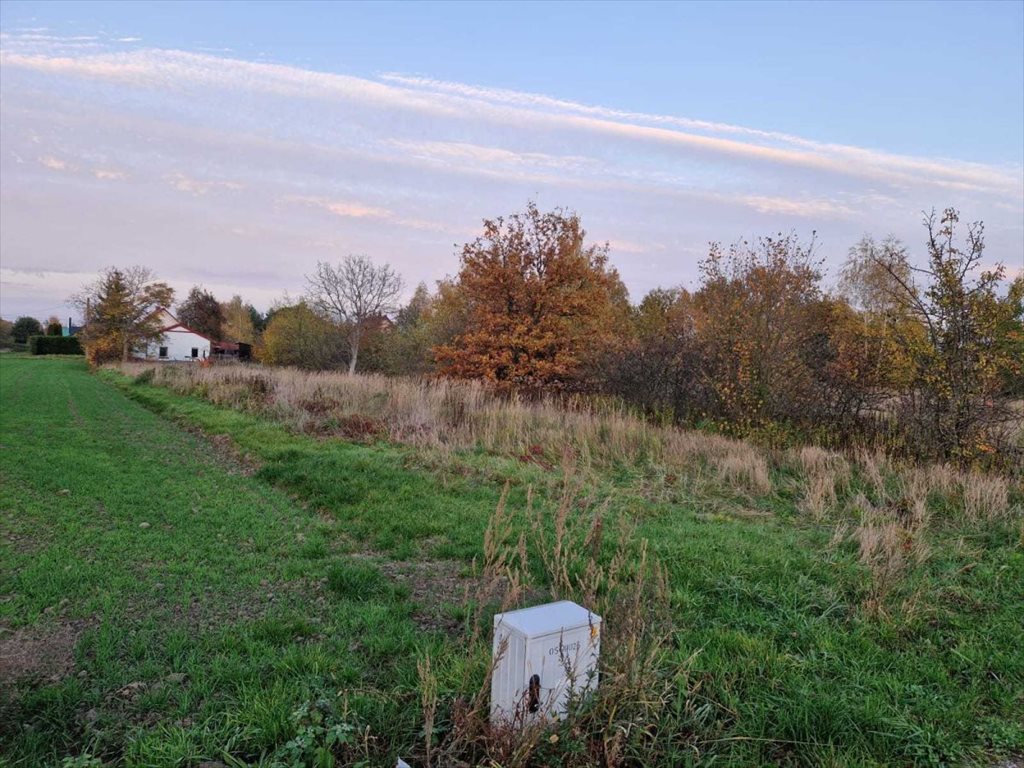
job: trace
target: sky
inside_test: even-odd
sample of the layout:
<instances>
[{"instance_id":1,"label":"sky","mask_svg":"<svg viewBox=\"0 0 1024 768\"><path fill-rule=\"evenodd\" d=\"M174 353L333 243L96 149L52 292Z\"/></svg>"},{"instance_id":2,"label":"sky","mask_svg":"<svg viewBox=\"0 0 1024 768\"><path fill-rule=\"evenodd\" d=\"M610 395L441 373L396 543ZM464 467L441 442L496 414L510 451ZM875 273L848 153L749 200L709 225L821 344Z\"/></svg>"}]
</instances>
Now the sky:
<instances>
[{"instance_id":1,"label":"sky","mask_svg":"<svg viewBox=\"0 0 1024 768\"><path fill-rule=\"evenodd\" d=\"M955 206L966 220L985 220L988 264L1003 262L1011 274L1024 270L1024 2L800 3L166 3L3 1L0 5L0 316L69 316L68 297L108 265L143 264L176 288L180 299L196 283L225 301L237 293L263 310L286 295L297 299L317 261L335 261L354 252L395 266L411 289L457 273L459 246L481 233L481 220L522 211L528 202L577 211L591 240L605 243L635 302L654 286L695 286L710 241L733 242L786 231L814 239L833 277L853 244L864 234L900 236L918 261L924 249L923 211Z\"/></svg>"}]
</instances>

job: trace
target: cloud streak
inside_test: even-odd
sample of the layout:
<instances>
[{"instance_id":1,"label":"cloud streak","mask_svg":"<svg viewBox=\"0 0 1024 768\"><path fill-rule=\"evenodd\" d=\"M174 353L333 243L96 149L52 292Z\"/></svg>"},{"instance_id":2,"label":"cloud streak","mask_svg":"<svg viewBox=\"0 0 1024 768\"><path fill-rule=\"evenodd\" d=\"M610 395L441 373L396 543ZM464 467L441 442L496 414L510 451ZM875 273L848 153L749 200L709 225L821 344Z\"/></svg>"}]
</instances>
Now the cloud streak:
<instances>
[{"instance_id":1,"label":"cloud streak","mask_svg":"<svg viewBox=\"0 0 1024 768\"><path fill-rule=\"evenodd\" d=\"M507 124L510 119L527 126L577 131L773 165L783 165L897 184L929 184L944 188L1007 193L1019 193L1018 170L886 153L859 147L821 143L785 134L662 115L645 114L584 105L534 94L483 88L454 83L388 74L379 82L356 77L304 70L293 67L179 51L144 50L76 56L4 53L0 62L9 67L109 80L150 87L168 87L188 83L232 89L244 89L295 97L350 100L373 106L405 110L433 116L458 115Z\"/></svg>"},{"instance_id":2,"label":"cloud streak","mask_svg":"<svg viewBox=\"0 0 1024 768\"><path fill-rule=\"evenodd\" d=\"M366 218L375 219L390 219L394 218L393 212L385 208L375 207L353 201L341 200L333 200L319 197L303 196L294 196L284 199L288 202L298 203L322 209L336 216L358 219Z\"/></svg>"},{"instance_id":3,"label":"cloud streak","mask_svg":"<svg viewBox=\"0 0 1024 768\"><path fill-rule=\"evenodd\" d=\"M62 171L69 170L69 167L66 161L51 155L47 155L39 158L39 163L45 168L56 171Z\"/></svg>"},{"instance_id":4,"label":"cloud streak","mask_svg":"<svg viewBox=\"0 0 1024 768\"><path fill-rule=\"evenodd\" d=\"M244 189L244 185L236 181L216 180L203 180L191 177L181 172L174 172L165 177L170 186L176 190L198 196L202 196L212 191L236 191Z\"/></svg>"},{"instance_id":5,"label":"cloud streak","mask_svg":"<svg viewBox=\"0 0 1024 768\"><path fill-rule=\"evenodd\" d=\"M369 79L205 52L145 48L136 39L81 35L72 40L41 30L4 33L0 45L0 127L3 131L0 249L7 272L1 286L5 313L64 298L54 274L81 273L115 263L147 262L170 280L202 282L255 298L282 292L302 293L303 276L317 261L359 252L393 263L412 284L441 278L457 269L457 244L478 235L480 219L511 213L533 198L543 207L564 206L578 210L591 237L611 243L613 259L635 297L654 286L690 282L708 242L789 229L818 231L824 258L834 267L861 233L895 233L917 243L921 210L953 203L965 209L965 217L986 217L993 257L1011 262L1023 249L1024 176L1019 168L904 155L676 115L636 112L517 91L390 73ZM53 285L32 277L44 271Z\"/></svg>"}]
</instances>

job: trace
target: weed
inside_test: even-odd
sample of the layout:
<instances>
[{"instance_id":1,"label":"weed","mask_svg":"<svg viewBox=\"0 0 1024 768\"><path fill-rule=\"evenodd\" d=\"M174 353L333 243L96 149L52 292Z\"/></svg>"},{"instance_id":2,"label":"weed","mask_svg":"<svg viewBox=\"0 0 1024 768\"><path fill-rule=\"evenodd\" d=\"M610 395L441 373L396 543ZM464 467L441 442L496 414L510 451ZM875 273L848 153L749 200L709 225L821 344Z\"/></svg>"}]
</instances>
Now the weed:
<instances>
[{"instance_id":1,"label":"weed","mask_svg":"<svg viewBox=\"0 0 1024 768\"><path fill-rule=\"evenodd\" d=\"M658 762L659 741L675 739L669 721L663 721L667 701L687 690L686 667L666 664L671 625L666 571L651 558L646 540L636 538L634 527L622 518L614 523L610 540L605 536L606 509L589 510L581 501L571 462L563 462L562 492L551 512L528 493L520 526L514 525L505 492L489 523L484 573L501 574L517 588L505 592L502 609L520 607L507 596L544 598L535 591L525 589L524 581L533 570L527 562L527 551L535 552L543 589L549 599L571 599L608 618L603 627L598 689L585 697L570 695L569 713L554 729L516 718L508 725L490 723L487 695L492 667L487 667L476 696L453 703L452 709L459 714L438 750L445 764L493 764L513 767L534 764L551 744L558 744L561 765L625 765L642 759ZM481 605L494 597L490 578L483 578L475 601ZM421 682L426 700L435 699L428 666L421 668ZM483 655L487 644L481 633L474 633L471 655ZM530 541L508 534L517 527L530 531ZM433 706L426 722L433 723Z\"/></svg>"}]
</instances>

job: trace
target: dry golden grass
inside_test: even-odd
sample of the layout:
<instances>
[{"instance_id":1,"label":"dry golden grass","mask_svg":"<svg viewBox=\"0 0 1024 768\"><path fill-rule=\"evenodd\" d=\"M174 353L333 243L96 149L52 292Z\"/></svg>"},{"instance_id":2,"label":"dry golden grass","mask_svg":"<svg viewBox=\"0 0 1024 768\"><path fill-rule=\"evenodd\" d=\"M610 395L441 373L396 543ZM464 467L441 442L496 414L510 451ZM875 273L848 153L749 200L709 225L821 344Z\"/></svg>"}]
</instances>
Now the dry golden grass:
<instances>
[{"instance_id":1,"label":"dry golden grass","mask_svg":"<svg viewBox=\"0 0 1024 768\"><path fill-rule=\"evenodd\" d=\"M771 491L772 485L770 478L768 462L765 457L750 445L742 444L736 446L732 446L724 455L716 457L716 462L721 479L755 493L765 494Z\"/></svg>"},{"instance_id":2,"label":"dry golden grass","mask_svg":"<svg viewBox=\"0 0 1024 768\"><path fill-rule=\"evenodd\" d=\"M925 564L931 555L930 537L933 509L929 502L936 489L932 484L930 468L911 467L903 468L892 476L892 482L880 488L872 482L876 496L874 502L861 492L856 493L847 506L847 515L858 521L851 534L859 548L859 560L869 571L869 583L863 606L867 612L875 615L886 614L892 607L892 598L901 588L908 575ZM905 617L918 609L923 598L919 593L905 597L899 605L899 611ZM869 460L876 469L881 461L872 455ZM948 467L943 470L943 476L950 471Z\"/></svg>"},{"instance_id":3,"label":"dry golden grass","mask_svg":"<svg viewBox=\"0 0 1024 768\"><path fill-rule=\"evenodd\" d=\"M851 467L849 461L841 454L815 446L804 446L798 450L790 451L787 457L789 465L794 467L804 476L803 491L799 505L801 510L815 521L823 521L836 507L839 494L845 492L851 479Z\"/></svg>"},{"instance_id":4,"label":"dry golden grass","mask_svg":"<svg viewBox=\"0 0 1024 768\"><path fill-rule=\"evenodd\" d=\"M795 452L797 465L808 475L830 474L835 480L837 485L844 484L850 479L850 464L843 455L833 451L829 451L817 446L804 446Z\"/></svg>"},{"instance_id":5,"label":"dry golden grass","mask_svg":"<svg viewBox=\"0 0 1024 768\"><path fill-rule=\"evenodd\" d=\"M701 431L654 425L611 403L583 398L526 400L497 394L481 383L443 379L418 379L234 365L205 366L131 363L113 366L131 377L141 376L183 394L198 395L220 405L264 413L298 431L358 439L377 438L442 451L474 449L553 467L566 455L579 466L598 470L617 466L654 468L666 475L704 476L752 496L772 494L775 489L773 468L790 468L797 476L800 509L817 522L851 515L848 500L856 483L879 507L899 503L917 528L927 528L931 500L946 499L945 510L958 509L968 521L983 524L1021 516L1020 504L1012 505L1008 481L1000 476L965 472L950 465L919 466L899 464L880 451L860 450L849 456L814 446L774 453L744 441Z\"/></svg>"},{"instance_id":6,"label":"dry golden grass","mask_svg":"<svg viewBox=\"0 0 1024 768\"><path fill-rule=\"evenodd\" d=\"M889 596L897 588L909 566L907 555L910 548L908 532L897 518L889 510L877 507L863 495L858 495L851 506L860 513L860 522L853 535L859 546L859 559L862 565L866 566L870 574L869 588L864 601L865 609L872 614L884 614Z\"/></svg>"},{"instance_id":7,"label":"dry golden grass","mask_svg":"<svg viewBox=\"0 0 1024 768\"><path fill-rule=\"evenodd\" d=\"M886 493L886 476L891 474L892 470L888 457L884 453L862 449L856 452L856 463L862 475L873 490L875 497L882 498Z\"/></svg>"},{"instance_id":8,"label":"dry golden grass","mask_svg":"<svg viewBox=\"0 0 1024 768\"><path fill-rule=\"evenodd\" d=\"M384 436L395 442L436 449L480 449L492 453L558 463L559 457L570 453L584 466L657 465L673 470L689 470L701 461L714 469L721 478L753 494L769 493L772 487L768 454L746 442L708 433L652 425L617 406L582 399L560 400L551 399L527 400L495 394L479 383L438 379L408 379L369 375L350 376L333 372L314 373L289 369L231 365L209 366L128 363L114 367L133 377L152 370L152 382L184 394L197 394L220 405L266 412L297 430L317 434L340 434L348 437Z\"/></svg>"},{"instance_id":9,"label":"dry golden grass","mask_svg":"<svg viewBox=\"0 0 1024 768\"><path fill-rule=\"evenodd\" d=\"M826 472L807 475L804 493L800 503L801 510L807 514L814 520L820 522L828 516L828 512L834 507L837 501L834 476Z\"/></svg>"},{"instance_id":10,"label":"dry golden grass","mask_svg":"<svg viewBox=\"0 0 1024 768\"><path fill-rule=\"evenodd\" d=\"M951 497L955 495L963 474L955 467L949 464L938 463L925 467L926 477L926 485L930 492L939 494L941 496Z\"/></svg>"},{"instance_id":11,"label":"dry golden grass","mask_svg":"<svg viewBox=\"0 0 1024 768\"><path fill-rule=\"evenodd\" d=\"M964 511L969 520L977 522L1000 520L1006 518L1010 511L1008 482L1002 476L968 473L961 478Z\"/></svg>"},{"instance_id":12,"label":"dry golden grass","mask_svg":"<svg viewBox=\"0 0 1024 768\"><path fill-rule=\"evenodd\" d=\"M912 467L906 469L897 476L897 494L895 499L890 500L890 505L895 505L905 527L914 534L922 533L929 527L932 516L932 508L929 504L929 498L933 491L928 470L922 471Z\"/></svg>"},{"instance_id":13,"label":"dry golden grass","mask_svg":"<svg viewBox=\"0 0 1024 768\"><path fill-rule=\"evenodd\" d=\"M599 615L616 617L601 629L600 686L588 695L589 706L577 710L573 705L567 716L576 737L587 744L587 749L563 765L574 766L598 764L611 767L634 764L648 737L637 723L656 730L666 714L666 704L682 692L689 698L688 664L666 667L663 662L671 640L670 602L666 570L650 554L646 540L637 537L632 522L620 517L605 531L606 508L589 508L573 466L563 465L562 491L553 509L538 505L530 492L524 509L514 510L509 503L507 485L486 530L483 560L474 592L467 594L467 602L475 606L469 645L470 657L485 658L490 647L481 628L487 626L487 607L507 610L522 606L528 598L569 599L586 606ZM436 755L438 765L498 765L523 768L534 763L541 744L551 738L551 727L540 721L530 721L525 711L514 714L511 726L490 723L488 700L491 675L504 650L503 646L487 667L475 695L452 702L453 724L443 741L435 746L430 736L437 704L437 683L428 656L418 664L423 703L426 764ZM530 584L529 549L544 575L544 587ZM611 557L602 557L608 543ZM476 674L474 667L466 666L467 673Z\"/></svg>"}]
</instances>

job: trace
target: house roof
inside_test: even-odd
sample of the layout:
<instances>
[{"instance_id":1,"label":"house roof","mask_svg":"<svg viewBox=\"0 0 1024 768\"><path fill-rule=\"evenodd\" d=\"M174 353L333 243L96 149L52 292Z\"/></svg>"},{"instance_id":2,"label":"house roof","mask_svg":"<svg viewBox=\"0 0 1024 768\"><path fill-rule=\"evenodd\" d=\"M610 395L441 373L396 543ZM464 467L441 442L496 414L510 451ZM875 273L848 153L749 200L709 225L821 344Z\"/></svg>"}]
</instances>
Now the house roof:
<instances>
[{"instance_id":1,"label":"house roof","mask_svg":"<svg viewBox=\"0 0 1024 768\"><path fill-rule=\"evenodd\" d=\"M186 326L178 320L178 318L174 315L165 307L157 307L150 316L152 317L164 313L172 319L174 323L159 329L163 332L180 329L183 331L192 333L210 342L212 344L217 342L207 336Z\"/></svg>"},{"instance_id":2,"label":"house roof","mask_svg":"<svg viewBox=\"0 0 1024 768\"><path fill-rule=\"evenodd\" d=\"M175 323L179 323L178 319L166 307L161 306L157 306L149 315L150 318L155 317L163 313L167 315L173 319Z\"/></svg>"}]
</instances>

